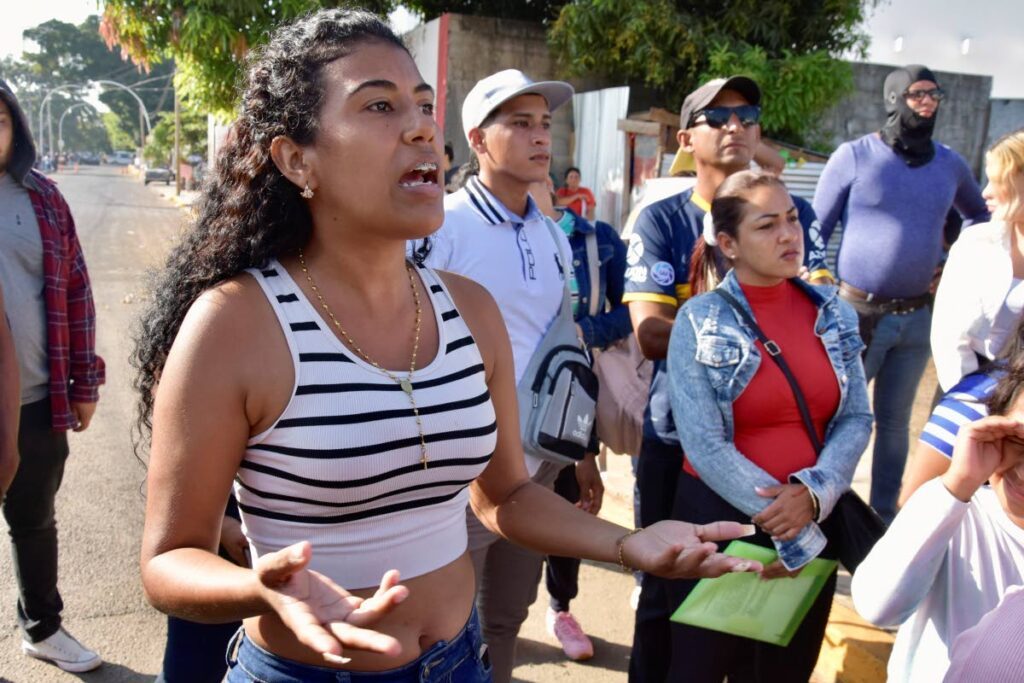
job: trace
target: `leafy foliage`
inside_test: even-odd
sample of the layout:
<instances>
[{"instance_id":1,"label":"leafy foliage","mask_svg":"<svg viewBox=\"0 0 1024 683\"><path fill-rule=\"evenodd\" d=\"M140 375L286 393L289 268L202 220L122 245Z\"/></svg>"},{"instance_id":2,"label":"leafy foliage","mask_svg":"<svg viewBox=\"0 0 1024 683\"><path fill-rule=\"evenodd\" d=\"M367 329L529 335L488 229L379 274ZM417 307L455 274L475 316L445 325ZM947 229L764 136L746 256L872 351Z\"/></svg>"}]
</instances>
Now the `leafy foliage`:
<instances>
[{"instance_id":1,"label":"leafy foliage","mask_svg":"<svg viewBox=\"0 0 1024 683\"><path fill-rule=\"evenodd\" d=\"M144 150L144 158L147 164L172 167L174 143L174 119L172 115L165 115L154 126L153 133ZM206 116L195 112L182 110L181 115L181 159L185 159L189 156L195 154L204 155L206 149L207 123Z\"/></svg>"},{"instance_id":2,"label":"leafy foliage","mask_svg":"<svg viewBox=\"0 0 1024 683\"><path fill-rule=\"evenodd\" d=\"M0 74L16 88L21 104L31 115L33 127L37 125L38 108L46 93L56 86L66 84L82 85L91 80L113 80L132 87L152 114L173 105L170 87L170 75L174 68L173 61L163 64L151 74L144 74L139 68L107 49L99 34L100 17L90 16L78 26L57 20L50 20L25 31L23 35L39 46L36 51L25 53L18 58L7 58L0 62ZM136 141L126 147L135 148L139 137L138 104L131 95L119 89L104 89L98 98L117 115L118 126ZM84 92L69 90L52 96L50 102L55 136L57 122L62 112L82 96ZM76 111L65 122L65 143L70 150L77 126L68 125L73 121L91 122L90 131L97 132L104 129L96 117ZM109 139L74 142L96 150L109 149Z\"/></svg>"},{"instance_id":3,"label":"leafy foliage","mask_svg":"<svg viewBox=\"0 0 1024 683\"><path fill-rule=\"evenodd\" d=\"M520 0L516 1L502 0L410 0L401 3L406 7L419 14L428 21L445 13L454 13L541 22L549 22L557 17L562 7L567 4L567 0Z\"/></svg>"},{"instance_id":4,"label":"leafy foliage","mask_svg":"<svg viewBox=\"0 0 1024 683\"><path fill-rule=\"evenodd\" d=\"M663 93L669 107L677 108L686 94L709 77L745 73L757 78L767 94L765 101L765 132L801 143L814 136L814 117L853 85L849 69L837 61L842 54L863 54L867 40L860 28L866 8L878 0L574 0L564 6L549 33L550 43L568 75L597 74L638 81Z\"/></svg>"},{"instance_id":5,"label":"leafy foliage","mask_svg":"<svg viewBox=\"0 0 1024 683\"><path fill-rule=\"evenodd\" d=\"M270 31L280 23L322 7L359 6L386 16L397 4L392 0L362 0L355 2L323 0L150 0L103 0L104 10L100 30L109 47L119 46L123 56L147 70L172 57L179 65L175 83L183 100L187 100L192 108L213 113L225 119L231 118L238 99L237 84L241 75L242 61L250 48L265 41Z\"/></svg>"}]
</instances>

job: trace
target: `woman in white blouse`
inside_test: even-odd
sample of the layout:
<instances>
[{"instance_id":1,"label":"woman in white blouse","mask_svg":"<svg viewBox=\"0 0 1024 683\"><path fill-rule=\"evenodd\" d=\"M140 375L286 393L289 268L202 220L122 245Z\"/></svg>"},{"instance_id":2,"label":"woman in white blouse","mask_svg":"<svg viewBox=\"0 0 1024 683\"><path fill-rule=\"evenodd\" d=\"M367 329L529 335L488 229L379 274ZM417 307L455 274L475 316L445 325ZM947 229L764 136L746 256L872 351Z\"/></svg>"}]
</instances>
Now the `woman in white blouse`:
<instances>
[{"instance_id":1,"label":"woman in white blouse","mask_svg":"<svg viewBox=\"0 0 1024 683\"><path fill-rule=\"evenodd\" d=\"M991 360L998 354L1024 309L1024 128L1000 138L986 154L986 171L989 181L983 193L992 216L992 222L969 227L952 247L936 296L931 333L931 346L940 385L946 392L965 375L976 370L984 360Z\"/></svg>"}]
</instances>

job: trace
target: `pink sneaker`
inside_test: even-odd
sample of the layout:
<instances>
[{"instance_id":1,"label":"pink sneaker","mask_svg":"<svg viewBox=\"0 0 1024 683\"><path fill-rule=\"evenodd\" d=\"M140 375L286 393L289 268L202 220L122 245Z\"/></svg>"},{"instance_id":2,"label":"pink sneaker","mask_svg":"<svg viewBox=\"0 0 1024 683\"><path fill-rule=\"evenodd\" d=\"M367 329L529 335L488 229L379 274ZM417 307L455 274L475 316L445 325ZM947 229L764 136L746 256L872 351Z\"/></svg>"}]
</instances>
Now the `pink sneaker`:
<instances>
[{"instance_id":1,"label":"pink sneaker","mask_svg":"<svg viewBox=\"0 0 1024 683\"><path fill-rule=\"evenodd\" d=\"M583 661L592 658L594 654L593 644L576 620L569 612L556 612L549 607L546 620L548 632L559 641L567 657L575 661Z\"/></svg>"}]
</instances>

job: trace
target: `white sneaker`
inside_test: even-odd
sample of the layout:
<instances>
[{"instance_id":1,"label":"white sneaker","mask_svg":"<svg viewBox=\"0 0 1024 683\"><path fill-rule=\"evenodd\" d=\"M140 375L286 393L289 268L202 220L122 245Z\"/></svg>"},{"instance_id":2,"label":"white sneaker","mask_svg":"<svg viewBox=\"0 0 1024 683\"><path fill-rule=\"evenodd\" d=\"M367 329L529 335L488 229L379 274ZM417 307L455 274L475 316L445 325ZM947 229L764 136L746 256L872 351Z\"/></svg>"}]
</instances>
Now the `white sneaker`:
<instances>
[{"instance_id":1,"label":"white sneaker","mask_svg":"<svg viewBox=\"0 0 1024 683\"><path fill-rule=\"evenodd\" d=\"M81 644L64 629L60 628L56 633L44 640L36 643L32 643L26 640L22 640L22 650L24 654L35 658L53 663L63 670L70 672L86 672L98 668L102 663L101 657Z\"/></svg>"}]
</instances>

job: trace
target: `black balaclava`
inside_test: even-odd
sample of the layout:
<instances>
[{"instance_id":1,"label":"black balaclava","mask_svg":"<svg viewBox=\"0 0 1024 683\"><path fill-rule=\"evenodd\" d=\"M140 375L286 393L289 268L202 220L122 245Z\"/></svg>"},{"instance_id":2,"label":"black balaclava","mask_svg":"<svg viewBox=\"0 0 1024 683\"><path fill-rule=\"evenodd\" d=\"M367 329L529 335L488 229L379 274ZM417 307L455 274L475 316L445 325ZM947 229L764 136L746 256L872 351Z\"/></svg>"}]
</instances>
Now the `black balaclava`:
<instances>
[{"instance_id":1,"label":"black balaclava","mask_svg":"<svg viewBox=\"0 0 1024 683\"><path fill-rule=\"evenodd\" d=\"M920 117L907 105L904 94L912 83L924 80L938 83L932 71L923 65L909 65L891 72L885 79L883 95L887 116L887 120L880 133L882 139L913 168L927 163L934 157L935 151L932 141L932 136L938 109L932 117Z\"/></svg>"}]
</instances>

